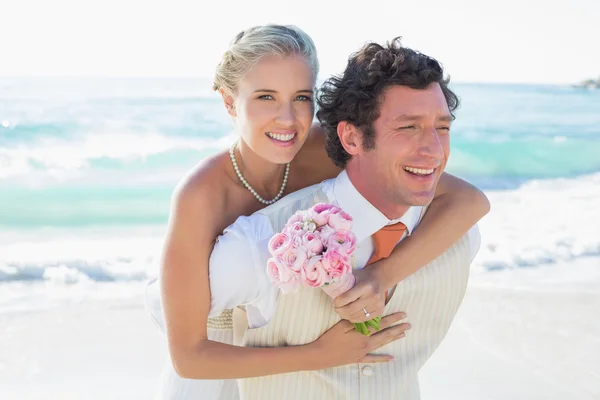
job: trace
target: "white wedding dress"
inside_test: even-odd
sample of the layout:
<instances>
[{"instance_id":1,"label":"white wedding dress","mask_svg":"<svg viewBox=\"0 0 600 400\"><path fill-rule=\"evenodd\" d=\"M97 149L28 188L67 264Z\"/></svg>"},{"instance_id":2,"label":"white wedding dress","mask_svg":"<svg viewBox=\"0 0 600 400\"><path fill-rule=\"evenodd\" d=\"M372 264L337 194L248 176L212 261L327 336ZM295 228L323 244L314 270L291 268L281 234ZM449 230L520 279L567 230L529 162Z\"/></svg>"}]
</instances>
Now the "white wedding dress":
<instances>
[{"instance_id":1,"label":"white wedding dress","mask_svg":"<svg viewBox=\"0 0 600 400\"><path fill-rule=\"evenodd\" d=\"M224 380L212 380L186 379L179 376L168 359L165 363L160 379L155 400L239 400L238 386L236 379ZM232 310L227 310L218 316L209 318L207 327L208 339L228 344L234 344L234 336L232 314ZM163 333L166 332L160 300L158 280L149 283L146 290L146 308L151 317Z\"/></svg>"}]
</instances>

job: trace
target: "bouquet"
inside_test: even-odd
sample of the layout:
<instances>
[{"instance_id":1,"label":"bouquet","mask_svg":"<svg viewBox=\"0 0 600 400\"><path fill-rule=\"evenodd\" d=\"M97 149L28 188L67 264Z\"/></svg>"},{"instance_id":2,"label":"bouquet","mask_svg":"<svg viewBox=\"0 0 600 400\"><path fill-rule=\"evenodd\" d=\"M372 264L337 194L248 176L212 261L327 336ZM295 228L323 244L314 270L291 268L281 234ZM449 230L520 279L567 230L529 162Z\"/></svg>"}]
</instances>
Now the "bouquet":
<instances>
[{"instance_id":1,"label":"bouquet","mask_svg":"<svg viewBox=\"0 0 600 400\"><path fill-rule=\"evenodd\" d=\"M339 207L331 204L320 203L307 210L298 211L289 219L281 232L275 234L269 241L268 247L271 255L267 263L267 272L273 284L277 286L285 293L297 290L300 285L320 288L333 299L351 289L355 283L355 278L352 272L351 259L356 246L356 237L352 231L352 218ZM377 317L366 322L354 324L357 331L365 335L369 335L369 326L379 331L381 317Z\"/></svg>"}]
</instances>

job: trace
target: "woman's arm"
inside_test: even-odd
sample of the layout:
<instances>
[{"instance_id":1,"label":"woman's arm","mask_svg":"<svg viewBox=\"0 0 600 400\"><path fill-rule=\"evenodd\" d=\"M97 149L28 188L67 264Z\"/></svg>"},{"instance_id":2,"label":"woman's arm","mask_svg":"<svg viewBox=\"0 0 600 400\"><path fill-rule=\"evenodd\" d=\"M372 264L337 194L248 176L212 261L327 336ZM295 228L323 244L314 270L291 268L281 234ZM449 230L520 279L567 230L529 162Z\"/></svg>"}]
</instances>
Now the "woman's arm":
<instances>
[{"instance_id":1,"label":"woman's arm","mask_svg":"<svg viewBox=\"0 0 600 400\"><path fill-rule=\"evenodd\" d=\"M388 258L379 261L357 273L357 283L354 288L336 299L334 303L340 316L353 322L364 322L363 306L371 305L369 310L373 316L385 306L385 292L410 275L439 256L464 235L490 210L490 204L486 196L480 190L468 183L445 172L441 177L437 187L435 197L418 227L413 234L400 242Z\"/></svg>"},{"instance_id":2,"label":"woman's arm","mask_svg":"<svg viewBox=\"0 0 600 400\"><path fill-rule=\"evenodd\" d=\"M389 281L386 290L393 286L442 254L463 236L482 218L490 211L490 203L484 193L469 183L448 173L444 173L441 177L437 187L435 197L414 233L400 242L389 257L373 265L378 269L384 282Z\"/></svg>"},{"instance_id":3,"label":"woman's arm","mask_svg":"<svg viewBox=\"0 0 600 400\"><path fill-rule=\"evenodd\" d=\"M386 329L380 336L366 337L357 333L349 322L343 321L332 328L312 344L280 348L251 348L239 347L209 340L207 334L207 321L211 304L208 265L214 239L219 235L226 203L215 188L219 186L207 171L200 171L175 193L161 267L161 288L166 329L171 360L177 373L184 378L203 379L224 379L263 376L279 373L317 369L357 362L378 362L389 361L390 357L367 355L371 351L397 339L407 327L406 323ZM396 314L387 320L386 327L401 320L402 315Z\"/></svg>"}]
</instances>

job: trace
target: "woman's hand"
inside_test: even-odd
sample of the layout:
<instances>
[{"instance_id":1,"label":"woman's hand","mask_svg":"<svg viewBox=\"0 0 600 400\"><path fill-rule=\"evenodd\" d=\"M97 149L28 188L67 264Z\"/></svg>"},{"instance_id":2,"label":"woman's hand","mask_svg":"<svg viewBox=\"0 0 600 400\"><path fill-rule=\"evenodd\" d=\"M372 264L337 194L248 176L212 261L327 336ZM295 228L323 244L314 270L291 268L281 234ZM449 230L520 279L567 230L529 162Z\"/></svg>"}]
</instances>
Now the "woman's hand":
<instances>
[{"instance_id":1,"label":"woman's hand","mask_svg":"<svg viewBox=\"0 0 600 400\"><path fill-rule=\"evenodd\" d=\"M336 311L340 317L353 323L364 322L372 319L383 314L386 300L386 292L388 288L381 279L377 273L379 270L372 265L361 270L352 271L356 279L355 287L336 298L333 303ZM364 312L366 310L369 315Z\"/></svg>"},{"instance_id":2,"label":"woman's hand","mask_svg":"<svg viewBox=\"0 0 600 400\"><path fill-rule=\"evenodd\" d=\"M402 312L383 317L381 321L381 329L377 332L372 332L368 337L355 330L354 325L348 321L344 320L339 322L327 331L311 345L315 350L315 354L322 360L324 364L321 368L327 368L344 365L358 363L370 363L387 362L393 360L393 357L389 355L374 355L369 353L396 340L404 337L407 330L411 328L409 323L394 324L406 318L406 314Z\"/></svg>"}]
</instances>

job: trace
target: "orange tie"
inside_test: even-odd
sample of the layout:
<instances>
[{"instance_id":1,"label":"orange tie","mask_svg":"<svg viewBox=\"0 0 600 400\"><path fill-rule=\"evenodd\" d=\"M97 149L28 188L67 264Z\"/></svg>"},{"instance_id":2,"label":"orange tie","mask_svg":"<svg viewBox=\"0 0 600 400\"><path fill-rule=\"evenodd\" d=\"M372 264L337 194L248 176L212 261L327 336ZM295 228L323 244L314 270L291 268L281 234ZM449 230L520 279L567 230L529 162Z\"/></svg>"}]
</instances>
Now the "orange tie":
<instances>
[{"instance_id":1,"label":"orange tie","mask_svg":"<svg viewBox=\"0 0 600 400\"><path fill-rule=\"evenodd\" d=\"M395 224L385 226L372 235L374 243L374 252L367 264L366 267L380 260L389 256L407 228L403 223L400 222ZM386 291L385 296L385 303L389 302L389 291Z\"/></svg>"},{"instance_id":2,"label":"orange tie","mask_svg":"<svg viewBox=\"0 0 600 400\"><path fill-rule=\"evenodd\" d=\"M374 252L367 264L367 266L389 256L400 239L406 230L406 226L400 222L395 224L385 226L372 235L374 243Z\"/></svg>"}]
</instances>

